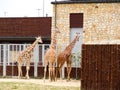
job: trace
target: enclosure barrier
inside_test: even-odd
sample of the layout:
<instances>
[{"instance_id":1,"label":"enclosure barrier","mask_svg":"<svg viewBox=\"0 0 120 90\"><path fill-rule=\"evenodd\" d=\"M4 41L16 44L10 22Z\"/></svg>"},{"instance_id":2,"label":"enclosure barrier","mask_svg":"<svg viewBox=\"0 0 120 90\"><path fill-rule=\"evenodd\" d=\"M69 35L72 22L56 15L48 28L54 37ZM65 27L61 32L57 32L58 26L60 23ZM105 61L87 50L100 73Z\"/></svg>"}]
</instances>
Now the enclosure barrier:
<instances>
[{"instance_id":1,"label":"enclosure barrier","mask_svg":"<svg viewBox=\"0 0 120 90\"><path fill-rule=\"evenodd\" d=\"M6 77L7 76L11 76L13 77L18 75L17 65L17 61L18 53L23 50L31 44L0 44L0 76ZM29 73L31 77L39 77L43 78L44 70L44 56L46 51L49 47L49 44L41 44L37 45L34 49L33 53L33 57L32 57L30 65L30 69ZM73 63L72 67L73 65L72 72L70 72L74 74L71 74L71 77L76 78L80 78L80 64L77 63L80 61L75 61L73 58ZM61 76L66 77L66 67L63 67L63 75ZM23 76L24 76L26 72L25 66L24 63L22 68L23 72ZM62 48L65 48L65 45L63 45L64 47ZM48 76L48 73L47 74Z\"/></svg>"},{"instance_id":2,"label":"enclosure barrier","mask_svg":"<svg viewBox=\"0 0 120 90\"><path fill-rule=\"evenodd\" d=\"M81 90L120 90L120 45L90 45L85 45L85 43L82 47L82 64L81 75L82 73L81 80Z\"/></svg>"}]
</instances>

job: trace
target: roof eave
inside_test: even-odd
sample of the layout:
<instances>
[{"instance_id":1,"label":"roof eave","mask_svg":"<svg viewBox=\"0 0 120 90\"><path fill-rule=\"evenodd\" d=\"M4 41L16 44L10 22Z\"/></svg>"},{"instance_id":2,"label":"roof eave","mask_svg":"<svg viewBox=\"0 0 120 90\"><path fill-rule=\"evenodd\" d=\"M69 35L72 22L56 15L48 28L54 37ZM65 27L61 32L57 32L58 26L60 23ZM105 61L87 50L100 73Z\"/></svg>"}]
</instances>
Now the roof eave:
<instances>
[{"instance_id":1,"label":"roof eave","mask_svg":"<svg viewBox=\"0 0 120 90\"><path fill-rule=\"evenodd\" d=\"M19 40L17 41L21 40L28 41L35 40L35 37L0 37L0 40L4 40L2 41L7 40ZM52 38L49 36L45 37L42 37L43 40L50 40Z\"/></svg>"},{"instance_id":2,"label":"roof eave","mask_svg":"<svg viewBox=\"0 0 120 90\"><path fill-rule=\"evenodd\" d=\"M53 4L72 4L76 3L80 4L85 3L120 3L120 0L116 0L104 1L98 1L94 0L96 1L92 0L94 1L90 0L92 1L88 0L90 1L55 1L50 3Z\"/></svg>"}]
</instances>

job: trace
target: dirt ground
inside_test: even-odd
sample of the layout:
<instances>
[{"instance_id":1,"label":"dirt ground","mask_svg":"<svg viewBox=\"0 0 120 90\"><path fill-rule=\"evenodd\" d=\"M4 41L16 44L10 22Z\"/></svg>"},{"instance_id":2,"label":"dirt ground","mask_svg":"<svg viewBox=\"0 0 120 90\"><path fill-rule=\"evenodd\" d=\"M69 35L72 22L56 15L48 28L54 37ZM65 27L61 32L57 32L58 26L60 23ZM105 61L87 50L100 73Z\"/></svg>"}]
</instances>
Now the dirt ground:
<instances>
[{"instance_id":1,"label":"dirt ground","mask_svg":"<svg viewBox=\"0 0 120 90\"><path fill-rule=\"evenodd\" d=\"M80 85L80 80L72 80L68 82L65 80L58 80L54 82L50 82L47 78L44 83L43 79L21 79L7 78L0 78L0 82L18 82L29 83L33 83L42 85L46 85L57 86L67 86L76 87L80 87L81 83Z\"/></svg>"}]
</instances>

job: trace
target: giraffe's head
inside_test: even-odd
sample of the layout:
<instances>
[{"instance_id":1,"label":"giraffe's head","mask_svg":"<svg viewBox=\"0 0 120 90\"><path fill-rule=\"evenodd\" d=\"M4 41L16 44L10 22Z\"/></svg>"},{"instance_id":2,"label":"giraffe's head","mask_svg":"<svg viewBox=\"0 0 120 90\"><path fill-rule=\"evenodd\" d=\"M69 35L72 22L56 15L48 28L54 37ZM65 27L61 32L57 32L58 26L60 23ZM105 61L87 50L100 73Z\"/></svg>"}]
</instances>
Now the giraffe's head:
<instances>
[{"instance_id":1,"label":"giraffe's head","mask_svg":"<svg viewBox=\"0 0 120 90\"><path fill-rule=\"evenodd\" d=\"M36 37L36 39L39 43L43 43L41 36L37 36L39 37Z\"/></svg>"},{"instance_id":2,"label":"giraffe's head","mask_svg":"<svg viewBox=\"0 0 120 90\"><path fill-rule=\"evenodd\" d=\"M76 35L77 33L76 38L76 40L79 41L80 35L81 34L77 32Z\"/></svg>"}]
</instances>

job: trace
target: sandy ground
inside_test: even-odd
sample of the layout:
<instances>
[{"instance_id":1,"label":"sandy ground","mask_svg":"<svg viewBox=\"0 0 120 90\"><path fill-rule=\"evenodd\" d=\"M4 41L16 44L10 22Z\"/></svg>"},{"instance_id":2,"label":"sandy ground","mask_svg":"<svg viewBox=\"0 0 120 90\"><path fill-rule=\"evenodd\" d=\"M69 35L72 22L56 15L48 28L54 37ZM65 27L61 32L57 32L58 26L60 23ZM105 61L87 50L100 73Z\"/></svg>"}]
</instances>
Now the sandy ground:
<instances>
[{"instance_id":1,"label":"sandy ground","mask_svg":"<svg viewBox=\"0 0 120 90\"><path fill-rule=\"evenodd\" d=\"M43 79L20 79L6 78L0 78L0 82L18 82L29 83L33 83L42 85L46 85L59 86L67 86L76 87L80 87L80 80L72 80L68 82L65 80L58 80L54 82L50 82L47 78L44 83Z\"/></svg>"}]
</instances>

